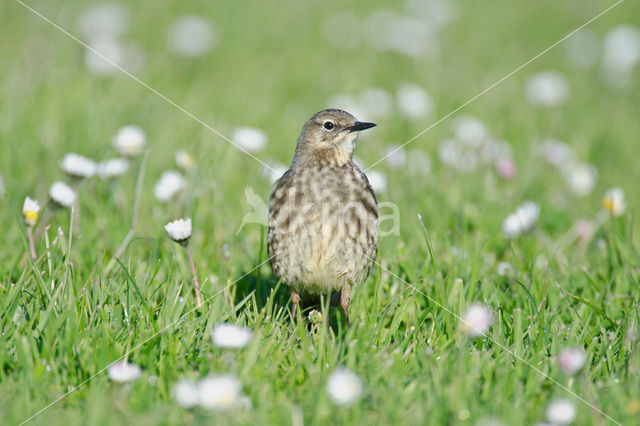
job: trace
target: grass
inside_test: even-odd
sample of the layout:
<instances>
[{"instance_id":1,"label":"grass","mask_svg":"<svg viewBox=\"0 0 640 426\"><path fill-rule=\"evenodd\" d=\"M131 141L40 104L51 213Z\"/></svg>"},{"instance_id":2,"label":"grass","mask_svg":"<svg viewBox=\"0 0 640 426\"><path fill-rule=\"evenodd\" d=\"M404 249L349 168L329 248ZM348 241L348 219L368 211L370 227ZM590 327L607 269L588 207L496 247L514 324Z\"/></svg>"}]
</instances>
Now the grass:
<instances>
[{"instance_id":1,"label":"grass","mask_svg":"<svg viewBox=\"0 0 640 426\"><path fill-rule=\"evenodd\" d=\"M235 234L248 207L243 192L248 185L265 199L271 189L260 165L153 93L124 76L97 78L85 69L83 48L17 3L0 3L0 169L8 194L0 203L0 224L4 243L0 249L0 424L18 424L81 383L79 388L31 420L31 424L158 424L245 423L367 424L380 423L470 424L495 417L507 424L530 424L544 420L547 404L556 397L568 397L577 404L577 424L608 424L612 422L530 367L534 367L622 424L633 424L640 410L638 227L633 212L640 201L637 135L640 131L637 76L623 91L603 84L599 68L575 69L560 45L464 109L512 144L519 174L511 181L501 181L488 168L462 175L437 162L437 141L450 135L450 122L443 122L407 147L426 151L434 160L431 175L424 177L378 165L388 178L388 190L378 198L399 205L401 234L382 238L377 271L355 292L351 313L353 327L345 329L342 316L334 309L331 328L310 332L304 324L291 325L287 289L278 283L265 261L264 228L251 224ZM604 9L610 2L458 2L459 18L443 31L440 54L417 60L369 48L344 52L325 43L320 22L342 8L363 16L386 2L193 2L145 1L130 3L134 23L126 36L146 51L146 67L135 75L228 137L239 124L260 127L269 134L269 145L259 158L289 163L301 124L335 93L356 93L372 85L394 92L400 81L414 81L429 90L437 106L433 117L426 121L408 121L395 113L380 121L377 130L361 140L356 153L369 165L381 157L390 141L404 142ZM37 242L38 262L28 262L26 233L18 214L26 194L44 201L51 182L63 178L57 162L70 150L98 159L115 156L110 141L118 127L132 122L145 128L150 146L135 235L110 273L104 271L130 227L140 160L115 185L95 179L82 183L77 216L72 223L69 211L57 212L51 221L49 250L42 238ZM177 379L230 371L238 375L254 409L213 415L179 408L170 393ZM532 141L548 134L570 143L579 159L593 163L600 174L595 190L583 199L570 195L559 174L535 156ZM199 13L217 22L221 40L210 56L194 60L179 60L167 54L164 34L177 15ZM606 219L588 245L555 245L578 219L596 216L605 189L622 185L630 207L623 217ZM558 69L570 80L571 97L563 107L539 112L525 101L522 88L527 76L544 69ZM163 171L173 167L173 152L182 148L197 154L197 165L188 176L188 189L174 202L163 206L153 198L152 185ZM194 218L192 247L207 305L196 312L188 262L182 250L165 236L163 224L182 215ZM365 384L364 398L350 408L336 409L323 390L329 373L342 364L361 376ZM503 218L526 198L542 204L541 220L534 232L509 242L499 232ZM230 359L211 344L210 329L222 320L246 325L256 332L252 344ZM471 340L459 332L458 316L475 300L495 308L498 317L487 337ZM34 0L28 4L74 34L84 2ZM102 369L132 349L127 358L143 367L143 377L127 386L110 382ZM638 22L640 7L626 1L589 27L600 37L616 24ZM588 366L575 377L565 376L555 362L562 347L585 347ZM516 271L509 277L498 276L496 264L509 261ZM422 231L420 213L430 238Z\"/></svg>"}]
</instances>

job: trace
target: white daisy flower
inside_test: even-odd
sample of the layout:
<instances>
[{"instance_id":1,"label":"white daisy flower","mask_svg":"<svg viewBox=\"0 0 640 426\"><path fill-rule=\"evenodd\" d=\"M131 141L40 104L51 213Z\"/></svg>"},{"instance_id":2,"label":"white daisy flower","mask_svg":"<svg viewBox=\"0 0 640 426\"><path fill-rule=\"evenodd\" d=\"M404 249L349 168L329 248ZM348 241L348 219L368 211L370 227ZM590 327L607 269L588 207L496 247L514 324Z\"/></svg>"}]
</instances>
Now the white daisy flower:
<instances>
[{"instance_id":1,"label":"white daisy flower","mask_svg":"<svg viewBox=\"0 0 640 426\"><path fill-rule=\"evenodd\" d=\"M187 408L191 408L197 406L200 400L199 387L195 381L186 379L182 379L175 383L172 390L172 394L177 403L183 407Z\"/></svg>"},{"instance_id":2,"label":"white daisy flower","mask_svg":"<svg viewBox=\"0 0 640 426\"><path fill-rule=\"evenodd\" d=\"M619 187L615 187L608 190L605 194L603 201L603 207L614 216L619 216L623 214L626 208L625 195L623 189Z\"/></svg>"},{"instance_id":3,"label":"white daisy flower","mask_svg":"<svg viewBox=\"0 0 640 426\"><path fill-rule=\"evenodd\" d=\"M368 170L366 174L370 184L375 193L381 193L386 191L387 185L387 180L386 175L382 172L374 170Z\"/></svg>"},{"instance_id":4,"label":"white daisy flower","mask_svg":"<svg viewBox=\"0 0 640 426\"><path fill-rule=\"evenodd\" d=\"M192 223L191 218L185 219L180 219L173 221L165 225L165 229L171 238L175 241L181 244L186 245L192 233Z\"/></svg>"},{"instance_id":5,"label":"white daisy flower","mask_svg":"<svg viewBox=\"0 0 640 426\"><path fill-rule=\"evenodd\" d=\"M597 36L594 32L587 29L581 29L566 40L565 39L564 46L568 59L576 66L582 68L586 68L595 64L600 53L600 43Z\"/></svg>"},{"instance_id":6,"label":"white daisy flower","mask_svg":"<svg viewBox=\"0 0 640 426\"><path fill-rule=\"evenodd\" d=\"M220 348L231 349L240 349L246 347L252 339L253 334L251 330L245 327L233 324L223 323L215 326L212 331L212 337L214 345Z\"/></svg>"},{"instance_id":7,"label":"white daisy flower","mask_svg":"<svg viewBox=\"0 0 640 426\"><path fill-rule=\"evenodd\" d=\"M587 358L586 353L583 348L564 348L560 353L558 357L558 364L564 373L572 375L576 373L581 370L584 366Z\"/></svg>"},{"instance_id":8,"label":"white daisy flower","mask_svg":"<svg viewBox=\"0 0 640 426\"><path fill-rule=\"evenodd\" d=\"M277 162L270 162L268 167L264 167L264 171L263 175L269 179L270 183L275 183L289 168L284 165Z\"/></svg>"},{"instance_id":9,"label":"white daisy flower","mask_svg":"<svg viewBox=\"0 0 640 426\"><path fill-rule=\"evenodd\" d=\"M117 65L123 67L125 58L125 48L117 39L108 37L95 38L89 42L89 47L85 51L85 64L90 72L98 76L104 76L116 74L119 71Z\"/></svg>"},{"instance_id":10,"label":"white daisy flower","mask_svg":"<svg viewBox=\"0 0 640 426\"><path fill-rule=\"evenodd\" d=\"M401 145L396 143L393 143L388 145L387 149L385 151L385 160L389 167L394 168L399 168L403 167L406 163L407 159L407 155L405 150Z\"/></svg>"},{"instance_id":11,"label":"white daisy flower","mask_svg":"<svg viewBox=\"0 0 640 426\"><path fill-rule=\"evenodd\" d=\"M126 159L122 158L113 158L115 159L110 159L100 162L97 166L97 175L102 179L114 179L119 177L123 175L127 171L129 167L129 163Z\"/></svg>"},{"instance_id":12,"label":"white daisy flower","mask_svg":"<svg viewBox=\"0 0 640 426\"><path fill-rule=\"evenodd\" d=\"M570 400L563 398L557 399L551 402L546 411L547 420L554 425L566 425L571 423L575 420L576 414L576 407Z\"/></svg>"},{"instance_id":13,"label":"white daisy flower","mask_svg":"<svg viewBox=\"0 0 640 426\"><path fill-rule=\"evenodd\" d=\"M235 376L229 375L212 375L201 380L198 385L199 405L207 409L219 411L231 409L238 407L243 399L242 391L242 386L240 382Z\"/></svg>"},{"instance_id":14,"label":"white daisy flower","mask_svg":"<svg viewBox=\"0 0 640 426\"><path fill-rule=\"evenodd\" d=\"M397 102L400 113L409 119L415 120L418 119L422 119L430 115L434 108L434 103L430 95L418 85L413 83L404 83L398 88L397 95Z\"/></svg>"},{"instance_id":15,"label":"white daisy flower","mask_svg":"<svg viewBox=\"0 0 640 426\"><path fill-rule=\"evenodd\" d=\"M508 262L499 262L497 266L497 271L498 275L503 276L508 276L513 274L514 270L513 266Z\"/></svg>"},{"instance_id":16,"label":"white daisy flower","mask_svg":"<svg viewBox=\"0 0 640 426\"><path fill-rule=\"evenodd\" d=\"M154 188L154 194L157 199L162 202L167 202L179 192L185 188L186 182L180 173L176 171L168 171L163 173Z\"/></svg>"},{"instance_id":17,"label":"white daisy flower","mask_svg":"<svg viewBox=\"0 0 640 426\"><path fill-rule=\"evenodd\" d=\"M473 149L469 149L461 144L457 139L447 138L441 141L438 148L438 154L440 159L444 164L449 166L460 172L470 172L476 169L480 161L477 150Z\"/></svg>"},{"instance_id":18,"label":"white daisy flower","mask_svg":"<svg viewBox=\"0 0 640 426\"><path fill-rule=\"evenodd\" d=\"M116 38L124 34L129 26L130 18L130 14L128 9L124 5L116 3L103 3L91 6L84 11L80 17L79 22L80 31L84 37L89 40L94 40L97 38Z\"/></svg>"},{"instance_id":19,"label":"white daisy flower","mask_svg":"<svg viewBox=\"0 0 640 426\"><path fill-rule=\"evenodd\" d=\"M108 368L108 374L110 379L116 382L120 382L121 383L134 381L140 377L142 373L140 366L123 361L118 361L120 362L115 363Z\"/></svg>"},{"instance_id":20,"label":"white daisy flower","mask_svg":"<svg viewBox=\"0 0 640 426\"><path fill-rule=\"evenodd\" d=\"M613 74L613 77L621 76L628 77L629 73L632 69L640 60L640 28L629 25L622 25L613 28L605 35L602 63L605 72Z\"/></svg>"},{"instance_id":21,"label":"white daisy flower","mask_svg":"<svg viewBox=\"0 0 640 426\"><path fill-rule=\"evenodd\" d=\"M106 37L91 40L88 47L85 52L85 63L89 71L98 76L116 75L122 69L138 72L142 70L145 62L145 56L140 46L129 43L125 44L114 38Z\"/></svg>"},{"instance_id":22,"label":"white daisy flower","mask_svg":"<svg viewBox=\"0 0 640 426\"><path fill-rule=\"evenodd\" d=\"M195 164L195 158L188 152L184 150L178 150L175 155L175 161L178 167L183 170L188 170L192 168Z\"/></svg>"},{"instance_id":23,"label":"white daisy flower","mask_svg":"<svg viewBox=\"0 0 640 426\"><path fill-rule=\"evenodd\" d=\"M489 132L486 126L477 118L469 115L461 115L454 120L452 128L455 139L465 145L478 148L482 145L489 136Z\"/></svg>"},{"instance_id":24,"label":"white daisy flower","mask_svg":"<svg viewBox=\"0 0 640 426\"><path fill-rule=\"evenodd\" d=\"M408 0L406 3L406 8L409 15L418 17L425 20L427 24L437 29L440 29L455 19L458 15L456 3L449 0Z\"/></svg>"},{"instance_id":25,"label":"white daisy flower","mask_svg":"<svg viewBox=\"0 0 640 426\"><path fill-rule=\"evenodd\" d=\"M526 201L517 208L514 213L510 214L503 222L502 227L503 234L508 238L514 238L533 229L539 217L540 211L540 205L531 201Z\"/></svg>"},{"instance_id":26,"label":"white daisy flower","mask_svg":"<svg viewBox=\"0 0 640 426\"><path fill-rule=\"evenodd\" d=\"M476 337L484 335L490 328L493 322L493 313L486 305L476 302L469 307L462 318L461 329L464 333L471 337Z\"/></svg>"},{"instance_id":27,"label":"white daisy flower","mask_svg":"<svg viewBox=\"0 0 640 426\"><path fill-rule=\"evenodd\" d=\"M368 87L360 94L358 103L366 110L366 117L370 117L372 119L389 115L393 106L393 98L391 94L384 90L376 87Z\"/></svg>"},{"instance_id":28,"label":"white daisy flower","mask_svg":"<svg viewBox=\"0 0 640 426\"><path fill-rule=\"evenodd\" d=\"M239 127L233 132L232 141L241 148L251 153L256 153L261 151L266 147L268 140L268 136L263 130L250 127Z\"/></svg>"},{"instance_id":29,"label":"white daisy flower","mask_svg":"<svg viewBox=\"0 0 640 426\"><path fill-rule=\"evenodd\" d=\"M581 197L588 195L592 190L596 183L598 174L595 168L591 165L586 163L573 162L568 164L567 164L563 170L563 174L565 181L569 188L576 196Z\"/></svg>"},{"instance_id":30,"label":"white daisy flower","mask_svg":"<svg viewBox=\"0 0 640 426\"><path fill-rule=\"evenodd\" d=\"M40 210L40 205L36 200L32 199L28 196L25 199L22 212L24 217L25 223L29 226L34 226L38 218L38 214Z\"/></svg>"},{"instance_id":31,"label":"white daisy flower","mask_svg":"<svg viewBox=\"0 0 640 426\"><path fill-rule=\"evenodd\" d=\"M347 406L352 404L361 398L364 388L362 380L358 375L343 367L338 367L329 377L326 386L326 390L329 396L334 403L341 406Z\"/></svg>"},{"instance_id":32,"label":"white daisy flower","mask_svg":"<svg viewBox=\"0 0 640 426\"><path fill-rule=\"evenodd\" d=\"M401 54L411 57L431 56L438 52L439 48L439 38L436 28L427 25L423 20L408 16L394 16L392 20L388 23L388 32L389 42L391 49Z\"/></svg>"},{"instance_id":33,"label":"white daisy flower","mask_svg":"<svg viewBox=\"0 0 640 426\"><path fill-rule=\"evenodd\" d=\"M89 178L96 174L97 166L93 160L75 153L68 153L63 158L60 165L63 171L74 178Z\"/></svg>"},{"instance_id":34,"label":"white daisy flower","mask_svg":"<svg viewBox=\"0 0 640 426\"><path fill-rule=\"evenodd\" d=\"M205 54L214 47L218 39L218 34L217 30L210 21L200 16L194 15L187 15L178 19L171 27L168 33L167 40L167 44L170 51L176 55L184 57L193 58L201 56Z\"/></svg>"},{"instance_id":35,"label":"white daisy flower","mask_svg":"<svg viewBox=\"0 0 640 426\"><path fill-rule=\"evenodd\" d=\"M528 99L534 106L545 108L549 108L557 106L565 102L569 95L569 85L567 79L561 74L555 71L543 71L528 78L525 87L525 92Z\"/></svg>"},{"instance_id":36,"label":"white daisy flower","mask_svg":"<svg viewBox=\"0 0 640 426\"><path fill-rule=\"evenodd\" d=\"M555 167L560 168L573 161L573 152L570 146L565 143L553 138L546 138L539 144L539 152L544 158L546 162Z\"/></svg>"},{"instance_id":37,"label":"white daisy flower","mask_svg":"<svg viewBox=\"0 0 640 426\"><path fill-rule=\"evenodd\" d=\"M129 125L123 127L118 130L112 142L115 149L122 155L129 157L133 157L141 154L146 144L146 136L144 131L140 127L133 125Z\"/></svg>"},{"instance_id":38,"label":"white daisy flower","mask_svg":"<svg viewBox=\"0 0 640 426\"><path fill-rule=\"evenodd\" d=\"M76 192L71 187L64 183L60 181L55 181L52 185L49 192L49 195L52 200L53 201L60 206L64 207L69 208L75 203L77 196Z\"/></svg>"}]
</instances>

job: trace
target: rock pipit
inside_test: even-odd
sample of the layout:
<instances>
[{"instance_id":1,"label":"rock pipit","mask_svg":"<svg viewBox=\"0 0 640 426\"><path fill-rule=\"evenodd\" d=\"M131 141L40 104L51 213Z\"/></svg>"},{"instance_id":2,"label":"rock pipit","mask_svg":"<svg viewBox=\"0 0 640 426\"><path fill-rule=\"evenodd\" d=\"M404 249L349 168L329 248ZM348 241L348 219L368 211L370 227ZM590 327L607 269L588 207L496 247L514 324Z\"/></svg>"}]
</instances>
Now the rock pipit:
<instances>
[{"instance_id":1,"label":"rock pipit","mask_svg":"<svg viewBox=\"0 0 640 426\"><path fill-rule=\"evenodd\" d=\"M377 254L378 240L378 215L376 198L366 176L353 161L354 146L359 131L374 127L374 123L359 122L349 113L336 109L329 109L317 113L306 122L299 137L291 166L275 184L269 203L268 251L275 274L292 289L292 313L294 317L302 294L341 292L340 301L349 326L348 310L352 288L366 278Z\"/></svg>"}]
</instances>

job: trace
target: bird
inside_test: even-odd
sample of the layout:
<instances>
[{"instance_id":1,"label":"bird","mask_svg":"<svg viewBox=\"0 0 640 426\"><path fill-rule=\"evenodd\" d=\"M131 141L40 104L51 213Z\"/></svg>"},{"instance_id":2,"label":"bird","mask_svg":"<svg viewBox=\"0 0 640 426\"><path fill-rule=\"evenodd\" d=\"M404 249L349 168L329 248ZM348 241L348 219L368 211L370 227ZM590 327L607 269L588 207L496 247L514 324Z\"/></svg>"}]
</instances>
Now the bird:
<instances>
[{"instance_id":1,"label":"bird","mask_svg":"<svg viewBox=\"0 0 640 426\"><path fill-rule=\"evenodd\" d=\"M367 278L376 258L378 249L378 212L376 195L363 171L354 163L353 156L356 139L361 131L374 127L375 123L358 121L352 114L340 109L326 109L315 114L305 123L299 136L290 167L274 184L269 200L268 211L269 217L267 241L268 254L272 269L279 280L291 288L292 317L296 319L296 312L303 296L340 292L340 302L349 328L349 305L353 289Z\"/></svg>"}]
</instances>

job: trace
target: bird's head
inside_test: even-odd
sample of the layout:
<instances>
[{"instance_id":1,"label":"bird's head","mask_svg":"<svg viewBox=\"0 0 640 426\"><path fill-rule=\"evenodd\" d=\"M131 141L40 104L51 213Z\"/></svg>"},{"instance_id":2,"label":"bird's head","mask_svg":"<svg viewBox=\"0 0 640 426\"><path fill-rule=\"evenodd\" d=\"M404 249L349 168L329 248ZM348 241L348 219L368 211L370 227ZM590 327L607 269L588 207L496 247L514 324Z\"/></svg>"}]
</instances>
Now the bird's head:
<instances>
[{"instance_id":1,"label":"bird's head","mask_svg":"<svg viewBox=\"0 0 640 426\"><path fill-rule=\"evenodd\" d=\"M296 150L296 157L298 157L320 151L333 153L338 158L351 159L353 154L356 139L360 131L376 126L376 123L362 122L358 121L354 116L347 112L339 109L328 109L317 113L306 122L298 139Z\"/></svg>"}]
</instances>

